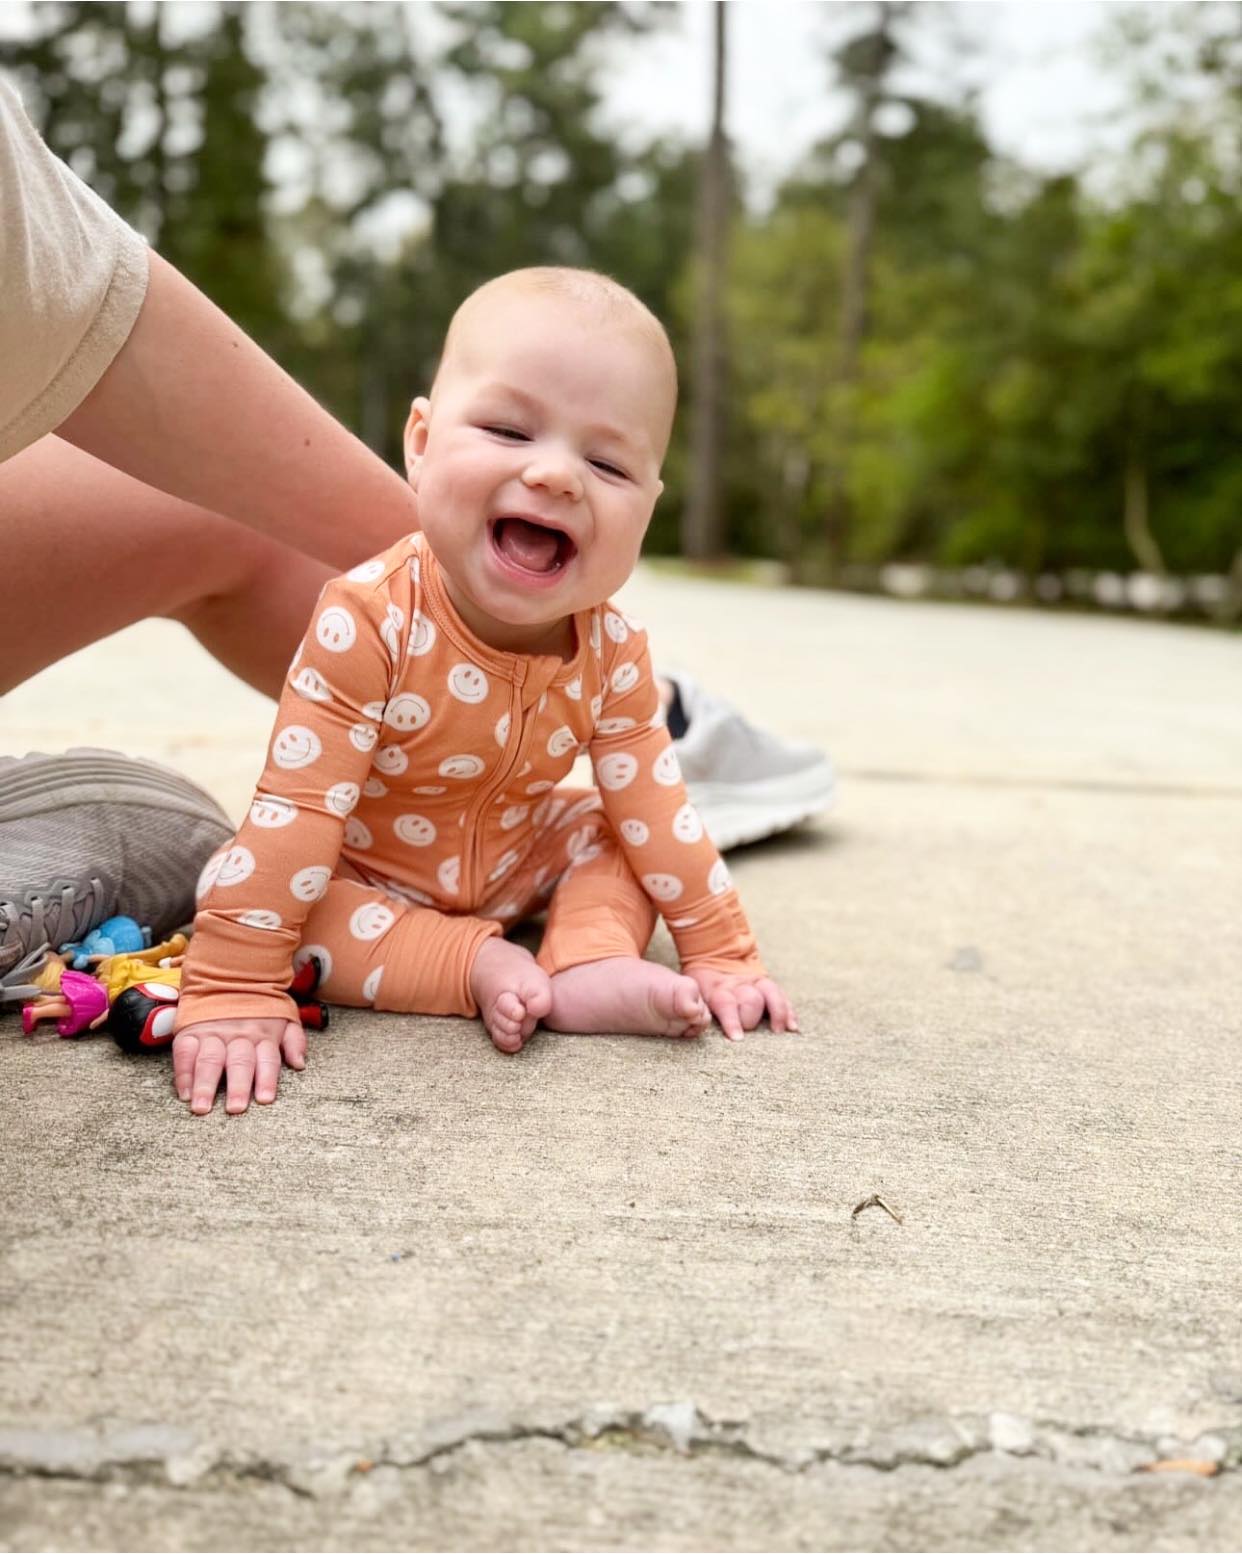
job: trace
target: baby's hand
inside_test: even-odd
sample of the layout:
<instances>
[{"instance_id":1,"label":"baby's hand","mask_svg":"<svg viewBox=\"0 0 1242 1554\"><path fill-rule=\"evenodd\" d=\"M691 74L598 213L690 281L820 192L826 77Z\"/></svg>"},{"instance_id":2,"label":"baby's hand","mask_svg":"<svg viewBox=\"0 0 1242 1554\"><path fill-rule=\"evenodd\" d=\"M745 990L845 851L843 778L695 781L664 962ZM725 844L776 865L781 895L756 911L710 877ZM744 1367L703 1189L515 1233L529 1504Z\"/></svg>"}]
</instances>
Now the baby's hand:
<instances>
[{"instance_id":1,"label":"baby's hand","mask_svg":"<svg viewBox=\"0 0 1242 1554\"><path fill-rule=\"evenodd\" d=\"M211 1111L222 1072L226 1073L226 1111L232 1115L246 1111L253 1090L255 1100L264 1105L275 1100L283 1055L293 1069L305 1068L306 1036L301 1023L279 1017L206 1021L190 1025L176 1035L172 1046L174 1083L179 1099L189 1102L192 1113L203 1116Z\"/></svg>"},{"instance_id":2,"label":"baby's hand","mask_svg":"<svg viewBox=\"0 0 1242 1554\"><path fill-rule=\"evenodd\" d=\"M682 970L696 982L705 1001L729 1040L742 1040L743 1030L753 1030L768 1011L772 1032L799 1031L798 1021L786 995L777 983L766 977L755 978L707 969L689 967Z\"/></svg>"}]
</instances>

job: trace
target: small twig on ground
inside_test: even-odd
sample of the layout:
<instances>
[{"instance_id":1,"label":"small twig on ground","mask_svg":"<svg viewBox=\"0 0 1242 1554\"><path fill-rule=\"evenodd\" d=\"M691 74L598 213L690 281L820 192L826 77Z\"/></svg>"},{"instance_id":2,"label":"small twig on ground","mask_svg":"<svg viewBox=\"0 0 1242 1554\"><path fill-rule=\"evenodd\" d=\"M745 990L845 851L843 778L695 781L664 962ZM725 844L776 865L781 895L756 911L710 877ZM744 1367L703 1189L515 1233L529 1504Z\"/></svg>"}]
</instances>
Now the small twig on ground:
<instances>
[{"instance_id":1,"label":"small twig on ground","mask_svg":"<svg viewBox=\"0 0 1242 1554\"><path fill-rule=\"evenodd\" d=\"M902 1215L895 1210L878 1194L874 1194L859 1202L852 1211L851 1219L856 1218L860 1212L868 1208L877 1206L881 1208L887 1213L899 1224L903 1223Z\"/></svg>"}]
</instances>

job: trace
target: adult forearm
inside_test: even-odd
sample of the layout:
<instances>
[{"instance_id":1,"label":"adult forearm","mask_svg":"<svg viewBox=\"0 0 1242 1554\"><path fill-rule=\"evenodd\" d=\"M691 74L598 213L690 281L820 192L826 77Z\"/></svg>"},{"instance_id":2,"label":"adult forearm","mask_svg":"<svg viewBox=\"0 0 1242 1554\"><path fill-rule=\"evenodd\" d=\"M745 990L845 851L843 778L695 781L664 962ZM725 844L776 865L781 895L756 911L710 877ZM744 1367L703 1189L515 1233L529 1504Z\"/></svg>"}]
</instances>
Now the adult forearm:
<instances>
[{"instance_id":1,"label":"adult forearm","mask_svg":"<svg viewBox=\"0 0 1242 1554\"><path fill-rule=\"evenodd\" d=\"M418 526L415 497L405 482L328 414L233 323L174 268L152 254L148 294L129 339L91 394L58 429L59 436L150 486L225 515L342 569L378 551Z\"/></svg>"}]
</instances>

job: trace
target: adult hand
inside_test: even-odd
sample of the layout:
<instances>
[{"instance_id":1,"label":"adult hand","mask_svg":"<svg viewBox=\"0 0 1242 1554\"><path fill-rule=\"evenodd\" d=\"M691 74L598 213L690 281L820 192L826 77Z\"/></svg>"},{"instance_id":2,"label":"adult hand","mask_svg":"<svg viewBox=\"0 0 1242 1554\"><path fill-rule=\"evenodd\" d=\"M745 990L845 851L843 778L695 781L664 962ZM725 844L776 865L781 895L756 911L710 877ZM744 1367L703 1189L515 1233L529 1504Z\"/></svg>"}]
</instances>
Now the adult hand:
<instances>
[{"instance_id":1,"label":"adult hand","mask_svg":"<svg viewBox=\"0 0 1242 1554\"><path fill-rule=\"evenodd\" d=\"M744 1031L754 1029L767 1012L773 1032L799 1031L798 1021L787 996L778 984L769 978L722 972L705 968L686 967L684 972L695 980L703 997L726 1037L735 1041L741 1040Z\"/></svg>"},{"instance_id":2,"label":"adult hand","mask_svg":"<svg viewBox=\"0 0 1242 1554\"><path fill-rule=\"evenodd\" d=\"M276 1097L282 1058L297 1071L305 1067L306 1035L300 1022L279 1017L206 1021L190 1025L176 1035L172 1046L174 1083L179 1099L189 1102L192 1114L205 1115L211 1111L222 1073L226 1075L226 1112L237 1115L247 1110L252 1092L257 1103L270 1104Z\"/></svg>"}]
</instances>

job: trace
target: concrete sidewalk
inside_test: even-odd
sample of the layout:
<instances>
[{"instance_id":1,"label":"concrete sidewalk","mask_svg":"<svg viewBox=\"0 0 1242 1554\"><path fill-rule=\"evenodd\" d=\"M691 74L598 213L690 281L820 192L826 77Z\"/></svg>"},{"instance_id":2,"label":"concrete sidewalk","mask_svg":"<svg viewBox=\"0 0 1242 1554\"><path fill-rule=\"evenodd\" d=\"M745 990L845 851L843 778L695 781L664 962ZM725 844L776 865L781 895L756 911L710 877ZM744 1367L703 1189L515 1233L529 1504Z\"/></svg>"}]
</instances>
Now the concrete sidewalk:
<instances>
[{"instance_id":1,"label":"concrete sidewalk","mask_svg":"<svg viewBox=\"0 0 1242 1554\"><path fill-rule=\"evenodd\" d=\"M804 1033L688 1043L540 1035L517 1060L499 1057L471 1022L340 1013L274 1108L193 1122L173 1099L164 1062L125 1059L110 1042L24 1041L13 1020L0 1027L6 1098L0 1381L0 1544L2 1548L1225 1549L1242 1545L1242 1098L1238 991L1242 952L1242 639L1135 622L753 590L642 573L625 596L661 649L782 731L829 747L843 776L840 805L828 823L731 855L731 867L772 968L794 994ZM257 773L271 712L170 627L152 623L63 664L5 700L4 751L96 742L161 757L203 781L239 814ZM1216 1474L1147 1469L1171 1459L1209 1464ZM901 1215L852 1210L877 1192Z\"/></svg>"}]
</instances>

